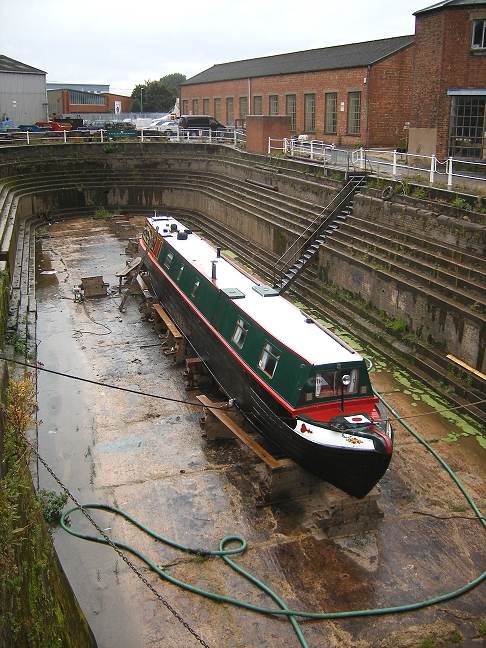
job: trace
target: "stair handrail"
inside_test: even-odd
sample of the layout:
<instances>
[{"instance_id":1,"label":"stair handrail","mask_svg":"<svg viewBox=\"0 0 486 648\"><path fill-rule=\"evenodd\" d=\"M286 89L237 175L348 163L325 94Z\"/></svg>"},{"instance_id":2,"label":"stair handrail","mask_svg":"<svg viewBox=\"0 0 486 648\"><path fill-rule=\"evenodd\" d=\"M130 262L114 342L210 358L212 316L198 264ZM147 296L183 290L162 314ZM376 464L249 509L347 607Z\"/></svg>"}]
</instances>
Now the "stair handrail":
<instances>
[{"instance_id":1,"label":"stair handrail","mask_svg":"<svg viewBox=\"0 0 486 648\"><path fill-rule=\"evenodd\" d=\"M314 219L305 229L301 234L292 244L277 260L273 265L274 283L276 283L277 274L282 275L285 268L290 267L297 259L303 249L312 243L329 220L334 218L335 214L344 208L355 191L359 187L361 182L356 184L350 179L345 186L340 191L320 213ZM333 203L339 200L338 205L332 208ZM328 212L324 221L321 216ZM311 235L307 235L310 230L313 230ZM315 225L317 221L320 221L316 228ZM278 268L279 264L281 267L280 271ZM298 249L293 249L298 245Z\"/></svg>"}]
</instances>

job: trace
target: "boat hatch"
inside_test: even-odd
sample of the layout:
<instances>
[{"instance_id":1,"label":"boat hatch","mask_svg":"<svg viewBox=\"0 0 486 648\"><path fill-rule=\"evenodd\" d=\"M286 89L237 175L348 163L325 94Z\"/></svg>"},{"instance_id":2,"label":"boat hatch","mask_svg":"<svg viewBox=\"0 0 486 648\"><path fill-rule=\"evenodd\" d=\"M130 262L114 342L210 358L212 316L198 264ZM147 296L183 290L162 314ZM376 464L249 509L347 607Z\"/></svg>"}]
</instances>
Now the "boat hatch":
<instances>
[{"instance_id":1,"label":"boat hatch","mask_svg":"<svg viewBox=\"0 0 486 648\"><path fill-rule=\"evenodd\" d=\"M266 297L279 296L279 292L273 288L269 286L263 285L255 285L251 288L260 295L264 297Z\"/></svg>"},{"instance_id":2,"label":"boat hatch","mask_svg":"<svg viewBox=\"0 0 486 648\"><path fill-rule=\"evenodd\" d=\"M227 295L230 299L240 299L245 297L245 293L244 293L240 290L237 288L222 288L221 291L222 292Z\"/></svg>"}]
</instances>

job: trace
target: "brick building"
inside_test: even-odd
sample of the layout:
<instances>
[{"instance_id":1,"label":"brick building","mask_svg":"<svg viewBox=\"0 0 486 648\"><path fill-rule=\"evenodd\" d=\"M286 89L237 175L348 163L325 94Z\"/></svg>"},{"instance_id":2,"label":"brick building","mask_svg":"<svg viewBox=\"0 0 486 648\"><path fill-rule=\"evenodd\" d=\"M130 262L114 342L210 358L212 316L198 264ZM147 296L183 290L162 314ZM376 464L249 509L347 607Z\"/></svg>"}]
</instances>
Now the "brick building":
<instances>
[{"instance_id":1,"label":"brick building","mask_svg":"<svg viewBox=\"0 0 486 648\"><path fill-rule=\"evenodd\" d=\"M478 160L485 160L486 40L486 0L446 0L415 12L416 22L415 35L398 37L220 64L201 72L181 85L181 113L192 114L211 114L226 125L237 124L248 115L291 115L292 132L339 145L375 147L409 147L410 152L436 154L441 160L450 155Z\"/></svg>"},{"instance_id":2,"label":"brick building","mask_svg":"<svg viewBox=\"0 0 486 648\"><path fill-rule=\"evenodd\" d=\"M128 97L109 93L108 91L94 91L73 85L69 86L52 88L48 87L47 91L49 115L74 115L86 113L116 113L129 112L129 110L132 99Z\"/></svg>"},{"instance_id":3,"label":"brick building","mask_svg":"<svg viewBox=\"0 0 486 648\"><path fill-rule=\"evenodd\" d=\"M291 115L292 132L308 134L314 138L340 145L355 145L362 143L367 146L379 145L399 146L402 140L404 124L410 113L411 72L413 65L413 35L318 49L216 65L183 83L181 87L181 113L212 114L218 120L231 126L248 115Z\"/></svg>"},{"instance_id":4,"label":"brick building","mask_svg":"<svg viewBox=\"0 0 486 648\"><path fill-rule=\"evenodd\" d=\"M415 13L416 21L415 36L410 139L409 151L428 155L434 153L442 160L449 156L481 161L486 160L486 2L482 0L447 0Z\"/></svg>"}]
</instances>

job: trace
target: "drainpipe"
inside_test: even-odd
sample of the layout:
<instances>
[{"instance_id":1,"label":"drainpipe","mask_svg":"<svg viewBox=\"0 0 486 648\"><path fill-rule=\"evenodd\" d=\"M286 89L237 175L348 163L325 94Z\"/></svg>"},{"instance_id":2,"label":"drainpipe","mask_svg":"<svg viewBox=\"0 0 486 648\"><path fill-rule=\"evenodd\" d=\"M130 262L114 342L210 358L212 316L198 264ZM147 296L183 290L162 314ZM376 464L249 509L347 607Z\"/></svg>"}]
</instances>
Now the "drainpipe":
<instances>
[{"instance_id":1,"label":"drainpipe","mask_svg":"<svg viewBox=\"0 0 486 648\"><path fill-rule=\"evenodd\" d=\"M248 97L247 114L252 114L251 109L251 80L252 79L248 78Z\"/></svg>"},{"instance_id":2,"label":"drainpipe","mask_svg":"<svg viewBox=\"0 0 486 648\"><path fill-rule=\"evenodd\" d=\"M370 78L371 66L368 66L366 76L363 82L366 84L365 97L365 120L366 138L364 144L365 148L369 148L369 82Z\"/></svg>"}]
</instances>

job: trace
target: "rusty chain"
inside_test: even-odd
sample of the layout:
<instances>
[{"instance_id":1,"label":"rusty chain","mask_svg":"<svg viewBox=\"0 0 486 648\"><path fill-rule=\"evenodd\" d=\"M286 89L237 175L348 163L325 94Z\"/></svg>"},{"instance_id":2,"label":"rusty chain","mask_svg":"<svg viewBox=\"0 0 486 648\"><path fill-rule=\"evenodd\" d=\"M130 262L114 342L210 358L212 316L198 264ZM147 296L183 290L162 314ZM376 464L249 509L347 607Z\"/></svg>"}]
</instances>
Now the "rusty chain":
<instances>
[{"instance_id":1,"label":"rusty chain","mask_svg":"<svg viewBox=\"0 0 486 648\"><path fill-rule=\"evenodd\" d=\"M113 542L94 520L86 509L78 502L76 498L64 484L42 457L26 436L17 428L9 416L4 406L0 404L0 408L5 417L28 446L48 472L72 501L76 505L107 543L120 557L144 584L168 610L193 636L200 644L206 648L211 648L186 621L181 616L161 594L151 585L147 579L131 561Z\"/></svg>"}]
</instances>

